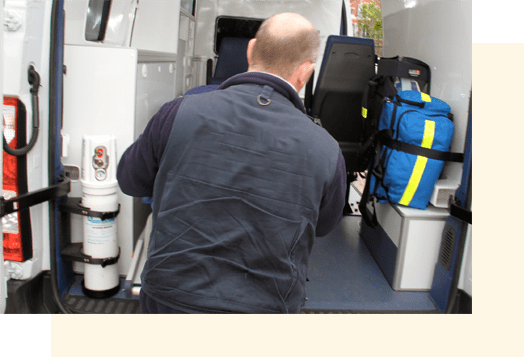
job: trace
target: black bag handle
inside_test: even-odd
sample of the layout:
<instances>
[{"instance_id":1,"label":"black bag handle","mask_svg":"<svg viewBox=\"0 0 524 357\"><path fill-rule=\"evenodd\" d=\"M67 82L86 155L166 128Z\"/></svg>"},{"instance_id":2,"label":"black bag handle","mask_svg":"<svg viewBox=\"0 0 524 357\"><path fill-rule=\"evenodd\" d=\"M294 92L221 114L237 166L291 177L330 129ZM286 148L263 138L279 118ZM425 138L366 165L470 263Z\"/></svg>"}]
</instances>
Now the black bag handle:
<instances>
[{"instance_id":1,"label":"black bag handle","mask_svg":"<svg viewBox=\"0 0 524 357\"><path fill-rule=\"evenodd\" d=\"M410 105L415 106L422 108L424 108L426 102L418 102L412 101L405 99L401 98L397 93L396 98L400 106L402 102Z\"/></svg>"}]
</instances>

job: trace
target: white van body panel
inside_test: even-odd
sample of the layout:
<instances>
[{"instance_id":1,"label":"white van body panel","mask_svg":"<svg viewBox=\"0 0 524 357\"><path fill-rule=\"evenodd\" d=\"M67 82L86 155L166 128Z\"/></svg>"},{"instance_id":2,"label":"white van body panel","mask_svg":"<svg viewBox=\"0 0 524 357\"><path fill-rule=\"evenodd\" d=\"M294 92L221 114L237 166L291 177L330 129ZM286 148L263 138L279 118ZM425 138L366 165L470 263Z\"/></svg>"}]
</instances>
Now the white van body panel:
<instances>
[{"instance_id":1,"label":"white van body panel","mask_svg":"<svg viewBox=\"0 0 524 357\"><path fill-rule=\"evenodd\" d=\"M135 19L135 15L138 4L138 0L120 0L113 1L110 12L108 25L103 43L110 45L130 46L131 33ZM66 14L66 19L65 44L74 44L90 46L99 46L100 42L87 41L85 38L86 23L89 0L77 0L73 1L64 1L64 10Z\"/></svg>"},{"instance_id":2,"label":"white van body panel","mask_svg":"<svg viewBox=\"0 0 524 357\"><path fill-rule=\"evenodd\" d=\"M39 137L34 147L27 155L27 170L31 173L28 177L28 192L34 191L48 186L48 139L49 85L48 81L50 49L49 44L50 22L43 20L51 18L52 1L8 1L4 4L4 11L16 17L21 25L14 31L3 31L4 48L10 49L4 52L3 72L13 74L3 76L4 95L18 97L25 106L27 114L27 141L31 137L32 119L31 97L27 77L27 68L32 64L41 77L41 86L39 90ZM47 203L43 203L30 208L33 243L33 258L25 262L12 262L7 265L7 275L17 279L28 279L37 275L43 270L50 270L49 251L49 211Z\"/></svg>"},{"instance_id":3,"label":"white van body panel","mask_svg":"<svg viewBox=\"0 0 524 357\"><path fill-rule=\"evenodd\" d=\"M5 275L4 274L4 270L3 249L0 249L0 314L3 314L5 312L6 304L6 295L7 291ZM4 67L0 66L0 96L3 100L3 68ZM2 30L4 26L4 11L3 6L0 9L0 22ZM3 170L0 171L0 195L4 196L3 195ZM3 49L3 36L0 36L0 58L4 58ZM2 225L0 225L0 247L3 247L3 236ZM3 167L3 155L0 155L0 167ZM0 123L0 132L3 133L3 119Z\"/></svg>"}]
</instances>

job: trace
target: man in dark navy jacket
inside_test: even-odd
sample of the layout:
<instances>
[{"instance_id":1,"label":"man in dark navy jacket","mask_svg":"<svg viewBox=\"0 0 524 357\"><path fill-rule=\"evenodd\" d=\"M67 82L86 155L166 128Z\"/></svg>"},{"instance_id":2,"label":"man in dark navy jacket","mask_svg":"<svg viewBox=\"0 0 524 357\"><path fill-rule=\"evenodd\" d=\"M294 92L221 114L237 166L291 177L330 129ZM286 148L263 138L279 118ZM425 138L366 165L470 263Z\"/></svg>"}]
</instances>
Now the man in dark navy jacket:
<instances>
[{"instance_id":1,"label":"man in dark navy jacket","mask_svg":"<svg viewBox=\"0 0 524 357\"><path fill-rule=\"evenodd\" d=\"M336 141L323 129L310 120L297 93L307 82L312 73L319 48L319 35L310 22L296 14L286 13L273 16L262 24L255 38L250 41L247 53L249 71L226 80L216 91L176 99L164 105L148 124L144 132L123 155L118 166L118 180L123 193L139 197L153 196L153 222L147 261L142 272L141 303L143 313L298 313L304 304L306 273L309 258L315 238L327 235L341 220L346 188L346 172L343 157Z\"/></svg>"}]
</instances>

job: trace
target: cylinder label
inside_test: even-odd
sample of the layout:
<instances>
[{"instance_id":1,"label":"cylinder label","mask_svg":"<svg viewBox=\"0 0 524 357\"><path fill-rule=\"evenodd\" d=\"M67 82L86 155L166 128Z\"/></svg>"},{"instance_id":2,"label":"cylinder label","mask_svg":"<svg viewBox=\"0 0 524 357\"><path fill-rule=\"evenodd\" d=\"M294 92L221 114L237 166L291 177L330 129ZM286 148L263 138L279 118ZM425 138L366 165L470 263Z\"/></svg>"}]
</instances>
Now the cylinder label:
<instances>
[{"instance_id":1,"label":"cylinder label","mask_svg":"<svg viewBox=\"0 0 524 357\"><path fill-rule=\"evenodd\" d=\"M115 218L111 218L103 221L99 218L93 217L85 217L87 218L85 226L85 241L90 244L105 244L109 242L116 242L117 234L117 226Z\"/></svg>"}]
</instances>

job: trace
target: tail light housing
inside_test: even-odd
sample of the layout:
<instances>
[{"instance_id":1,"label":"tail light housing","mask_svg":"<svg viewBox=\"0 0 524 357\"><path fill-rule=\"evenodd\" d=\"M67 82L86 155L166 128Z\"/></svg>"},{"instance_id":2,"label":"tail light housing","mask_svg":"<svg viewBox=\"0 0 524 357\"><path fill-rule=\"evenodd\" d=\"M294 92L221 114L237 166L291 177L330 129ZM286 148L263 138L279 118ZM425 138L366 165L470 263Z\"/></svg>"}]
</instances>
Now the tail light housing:
<instances>
[{"instance_id":1,"label":"tail light housing","mask_svg":"<svg viewBox=\"0 0 524 357\"><path fill-rule=\"evenodd\" d=\"M32 258L32 239L30 217L30 212L28 208L2 217L3 241L3 251L5 260L17 261L22 262ZM3 97L3 113L4 137L8 145L12 148L16 149L26 144L26 112L25 107L19 99L14 97ZM12 156L3 151L3 195L6 200L17 197L21 194L27 193L27 162L26 155L20 156Z\"/></svg>"}]
</instances>

